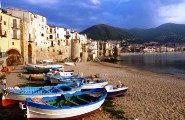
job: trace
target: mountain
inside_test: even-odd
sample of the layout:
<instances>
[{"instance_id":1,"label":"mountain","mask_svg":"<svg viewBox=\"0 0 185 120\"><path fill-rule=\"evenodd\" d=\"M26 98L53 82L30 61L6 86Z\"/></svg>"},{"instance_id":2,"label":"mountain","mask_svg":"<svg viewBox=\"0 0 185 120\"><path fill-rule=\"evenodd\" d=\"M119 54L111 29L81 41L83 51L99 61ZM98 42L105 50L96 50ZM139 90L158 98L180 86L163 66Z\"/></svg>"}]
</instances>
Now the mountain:
<instances>
[{"instance_id":1,"label":"mountain","mask_svg":"<svg viewBox=\"0 0 185 120\"><path fill-rule=\"evenodd\" d=\"M155 28L147 29L142 29L136 28L128 30L129 32L139 38L144 42L152 41L156 41L161 43L174 42L181 43L185 43L185 25L183 24L178 24L170 23L166 23L168 24L164 24L159 26Z\"/></svg>"},{"instance_id":2,"label":"mountain","mask_svg":"<svg viewBox=\"0 0 185 120\"><path fill-rule=\"evenodd\" d=\"M167 24L163 24L155 28L145 29L137 28L129 29L125 29L114 27L108 25L102 24L96 25L86 29L80 33L87 34L88 37L93 39L96 40L131 40L128 42L135 42L140 43L154 41L164 44L163 43L171 42L176 43L185 43L185 24L179 24L169 23L165 23Z\"/></svg>"},{"instance_id":3,"label":"mountain","mask_svg":"<svg viewBox=\"0 0 185 120\"><path fill-rule=\"evenodd\" d=\"M86 34L88 37L89 38L96 40L117 40L130 39L134 39L135 37L126 30L120 28L114 27L108 25L102 24L98 24L100 25L95 25L79 33L84 34Z\"/></svg>"}]
</instances>

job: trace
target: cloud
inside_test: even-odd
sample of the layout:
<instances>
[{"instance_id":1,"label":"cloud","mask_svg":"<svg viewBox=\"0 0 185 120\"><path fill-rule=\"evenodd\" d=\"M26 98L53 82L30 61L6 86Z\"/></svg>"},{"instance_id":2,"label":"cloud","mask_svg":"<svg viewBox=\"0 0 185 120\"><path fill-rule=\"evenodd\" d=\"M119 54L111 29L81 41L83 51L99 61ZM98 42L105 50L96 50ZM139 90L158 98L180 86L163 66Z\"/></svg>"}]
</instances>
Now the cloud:
<instances>
[{"instance_id":1,"label":"cloud","mask_svg":"<svg viewBox=\"0 0 185 120\"><path fill-rule=\"evenodd\" d=\"M91 0L91 2L95 5L100 5L100 1L98 0Z\"/></svg>"},{"instance_id":2,"label":"cloud","mask_svg":"<svg viewBox=\"0 0 185 120\"><path fill-rule=\"evenodd\" d=\"M86 1L82 0L78 0L80 1L77 1L76 5L78 6L79 5L81 7L88 9L98 9L101 3L99 0L90 0Z\"/></svg>"},{"instance_id":3,"label":"cloud","mask_svg":"<svg viewBox=\"0 0 185 120\"><path fill-rule=\"evenodd\" d=\"M48 8L50 8L48 7L53 8L50 6L54 6L59 5L57 4L61 1L57 0L25 0L22 2L32 5L41 7L45 8L43 7Z\"/></svg>"},{"instance_id":4,"label":"cloud","mask_svg":"<svg viewBox=\"0 0 185 120\"><path fill-rule=\"evenodd\" d=\"M42 5L47 4L55 4L59 2L58 0L26 0L28 3L33 4L38 4L36 5L44 4Z\"/></svg>"},{"instance_id":5,"label":"cloud","mask_svg":"<svg viewBox=\"0 0 185 120\"><path fill-rule=\"evenodd\" d=\"M185 13L184 15L185 7L185 2L183 3L182 3L167 5L161 6L158 10L158 14L159 18L158 22L161 23L170 23L168 22L177 23L185 23Z\"/></svg>"}]
</instances>

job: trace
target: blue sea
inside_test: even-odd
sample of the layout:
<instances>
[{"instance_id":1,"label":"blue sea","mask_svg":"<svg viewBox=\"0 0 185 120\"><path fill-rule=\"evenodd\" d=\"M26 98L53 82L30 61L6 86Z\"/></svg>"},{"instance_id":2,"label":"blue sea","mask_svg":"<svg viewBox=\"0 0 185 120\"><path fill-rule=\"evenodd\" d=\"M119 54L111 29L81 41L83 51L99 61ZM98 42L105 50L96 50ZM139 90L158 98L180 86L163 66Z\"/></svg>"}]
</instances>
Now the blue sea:
<instances>
[{"instance_id":1,"label":"blue sea","mask_svg":"<svg viewBox=\"0 0 185 120\"><path fill-rule=\"evenodd\" d=\"M185 78L185 53L161 53L157 54L139 54L131 55L133 54L127 55L125 55L117 57L118 60L117 64L121 64L121 65L133 67L139 69L150 71L158 73L168 74L169 75L177 77Z\"/></svg>"}]
</instances>

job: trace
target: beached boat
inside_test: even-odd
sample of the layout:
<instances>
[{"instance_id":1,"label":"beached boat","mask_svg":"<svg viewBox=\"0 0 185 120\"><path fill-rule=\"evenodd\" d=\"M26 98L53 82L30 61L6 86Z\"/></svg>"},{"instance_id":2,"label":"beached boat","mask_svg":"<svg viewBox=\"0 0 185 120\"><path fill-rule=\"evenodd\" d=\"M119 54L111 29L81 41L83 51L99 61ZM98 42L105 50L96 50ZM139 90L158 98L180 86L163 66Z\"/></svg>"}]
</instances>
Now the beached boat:
<instances>
[{"instance_id":1,"label":"beached boat","mask_svg":"<svg viewBox=\"0 0 185 120\"><path fill-rule=\"evenodd\" d=\"M96 74L95 76L98 78L102 78L109 77L109 74Z\"/></svg>"},{"instance_id":2,"label":"beached boat","mask_svg":"<svg viewBox=\"0 0 185 120\"><path fill-rule=\"evenodd\" d=\"M43 74L33 74L29 75L29 78L27 78L31 81L43 81Z\"/></svg>"},{"instance_id":3,"label":"beached boat","mask_svg":"<svg viewBox=\"0 0 185 120\"><path fill-rule=\"evenodd\" d=\"M88 89L101 88L105 87L108 83L108 81L106 80L94 80L84 79L84 80L83 84L82 89Z\"/></svg>"},{"instance_id":4,"label":"beached boat","mask_svg":"<svg viewBox=\"0 0 185 120\"><path fill-rule=\"evenodd\" d=\"M28 97L37 97L41 98L47 96L60 96L62 94L71 93L71 94L81 90L82 84L72 83L68 83L70 84L59 84L55 86L51 86L35 87L16 87L10 88L10 87L3 90L2 101L2 106L4 107L12 105L17 103L21 101L26 101L24 100Z\"/></svg>"},{"instance_id":5,"label":"beached boat","mask_svg":"<svg viewBox=\"0 0 185 120\"><path fill-rule=\"evenodd\" d=\"M40 63L51 63L51 61L49 60L41 60Z\"/></svg>"},{"instance_id":6,"label":"beached boat","mask_svg":"<svg viewBox=\"0 0 185 120\"><path fill-rule=\"evenodd\" d=\"M78 82L76 83L80 82L79 83L83 82L82 90L83 89L88 89L101 88L105 87L108 83L108 81L106 80L95 80L84 78L80 76L72 76L68 77L54 76L50 76L50 79L49 79L51 83L51 84L55 85L56 84L68 83L73 82Z\"/></svg>"},{"instance_id":7,"label":"beached boat","mask_svg":"<svg viewBox=\"0 0 185 120\"><path fill-rule=\"evenodd\" d=\"M73 62L66 62L63 64L70 66L74 66L76 64Z\"/></svg>"},{"instance_id":8,"label":"beached boat","mask_svg":"<svg viewBox=\"0 0 185 120\"><path fill-rule=\"evenodd\" d=\"M113 97L123 95L126 91L127 93L128 87L124 86L112 85L109 85L105 86L105 87L107 91L107 98L112 98Z\"/></svg>"},{"instance_id":9,"label":"beached boat","mask_svg":"<svg viewBox=\"0 0 185 120\"><path fill-rule=\"evenodd\" d=\"M38 68L63 68L64 66L60 64L28 64L25 66L29 67Z\"/></svg>"},{"instance_id":10,"label":"beached boat","mask_svg":"<svg viewBox=\"0 0 185 120\"><path fill-rule=\"evenodd\" d=\"M20 103L19 105L21 109L26 109L27 120L28 119L33 119L31 120L38 119L67 119L65 120L72 119L77 119L82 118L91 114L101 107L107 95L105 88L101 88L99 89L94 89L87 91L80 92L82 91L77 92L74 94L67 94L59 96L51 97L45 97L41 99L35 98L27 98L26 100L26 104ZM23 106L27 105L26 106L26 107Z\"/></svg>"},{"instance_id":11,"label":"beached boat","mask_svg":"<svg viewBox=\"0 0 185 120\"><path fill-rule=\"evenodd\" d=\"M54 75L44 75L44 79L47 81L51 81L50 82L52 85L66 83L75 82L76 79L80 79L82 77L75 75L68 76Z\"/></svg>"},{"instance_id":12,"label":"beached boat","mask_svg":"<svg viewBox=\"0 0 185 120\"><path fill-rule=\"evenodd\" d=\"M55 79L58 78L63 79L61 78L69 77L73 76L74 72L74 70L61 70L55 69L51 71L46 74L43 74L44 81L51 81L51 79Z\"/></svg>"}]
</instances>

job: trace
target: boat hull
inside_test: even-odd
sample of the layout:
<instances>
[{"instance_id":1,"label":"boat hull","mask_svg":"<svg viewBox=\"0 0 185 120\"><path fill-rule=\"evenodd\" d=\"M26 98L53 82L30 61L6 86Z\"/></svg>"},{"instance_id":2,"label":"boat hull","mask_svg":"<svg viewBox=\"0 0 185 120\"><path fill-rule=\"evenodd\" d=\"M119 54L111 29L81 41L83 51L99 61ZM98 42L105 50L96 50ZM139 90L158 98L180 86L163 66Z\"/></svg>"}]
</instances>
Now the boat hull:
<instances>
[{"instance_id":1,"label":"boat hull","mask_svg":"<svg viewBox=\"0 0 185 120\"><path fill-rule=\"evenodd\" d=\"M107 92L107 98L112 98L113 97L120 96L126 93L128 89L124 89L122 90L117 91L113 91L109 92L111 91Z\"/></svg>"},{"instance_id":2,"label":"boat hull","mask_svg":"<svg viewBox=\"0 0 185 120\"><path fill-rule=\"evenodd\" d=\"M46 95L19 95L11 93L6 93L8 94L3 94L2 99L2 107L6 107L16 105L18 105L19 102L23 102L27 99L25 98L31 97L31 98L35 97L39 98L46 97L50 96L49 97L55 96L59 96L62 94L58 94Z\"/></svg>"},{"instance_id":3,"label":"boat hull","mask_svg":"<svg viewBox=\"0 0 185 120\"><path fill-rule=\"evenodd\" d=\"M102 105L104 101L104 99L99 102L91 105L81 107L66 109L50 110L37 108L35 107L27 106L27 119L35 120L40 119L68 119L66 120L71 119L77 119L82 118L91 114L97 110Z\"/></svg>"},{"instance_id":4,"label":"boat hull","mask_svg":"<svg viewBox=\"0 0 185 120\"><path fill-rule=\"evenodd\" d=\"M124 86L122 87L118 87L115 85L109 85L105 86L105 87L107 91L107 98L109 98L122 95L126 92L127 92L128 88L129 87Z\"/></svg>"},{"instance_id":5,"label":"boat hull","mask_svg":"<svg viewBox=\"0 0 185 120\"><path fill-rule=\"evenodd\" d=\"M25 104L20 103L19 106L22 110L26 109L27 120L28 119L35 119L33 120L42 119L76 119L82 118L91 114L100 108L104 101L107 96L107 90L106 92L105 88L98 88L96 89L92 89L88 91L79 91L73 94L66 94L62 96L56 97L46 97L39 100L36 100L31 98L27 98ZM23 106L27 105L26 106L26 107Z\"/></svg>"},{"instance_id":6,"label":"boat hull","mask_svg":"<svg viewBox=\"0 0 185 120\"><path fill-rule=\"evenodd\" d=\"M65 118L52 118L52 120L77 120L78 119L87 117L94 113L98 111L98 110L98 109L91 112L77 116ZM48 120L48 118L27 118L27 120Z\"/></svg>"},{"instance_id":7,"label":"boat hull","mask_svg":"<svg viewBox=\"0 0 185 120\"><path fill-rule=\"evenodd\" d=\"M19 94L15 94L10 92L11 93L8 93L4 91L2 97L2 107L6 107L16 105L18 105L19 102L23 102L27 99L25 98L35 98L33 97L40 98L47 97L60 96L61 94L65 94L67 93L72 94L76 92L77 90L78 92L78 89L76 90L64 93L50 94L22 94L24 95Z\"/></svg>"},{"instance_id":8,"label":"boat hull","mask_svg":"<svg viewBox=\"0 0 185 120\"><path fill-rule=\"evenodd\" d=\"M103 83L98 83L92 84L88 83L83 85L82 88L83 89L90 89L99 88L103 88L109 83L107 82L101 82Z\"/></svg>"}]
</instances>

